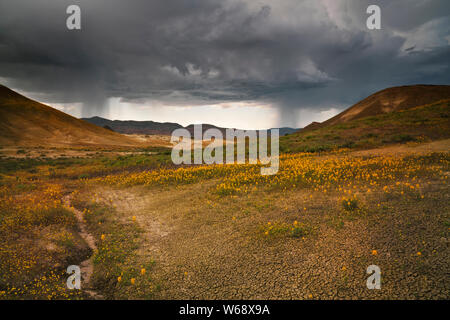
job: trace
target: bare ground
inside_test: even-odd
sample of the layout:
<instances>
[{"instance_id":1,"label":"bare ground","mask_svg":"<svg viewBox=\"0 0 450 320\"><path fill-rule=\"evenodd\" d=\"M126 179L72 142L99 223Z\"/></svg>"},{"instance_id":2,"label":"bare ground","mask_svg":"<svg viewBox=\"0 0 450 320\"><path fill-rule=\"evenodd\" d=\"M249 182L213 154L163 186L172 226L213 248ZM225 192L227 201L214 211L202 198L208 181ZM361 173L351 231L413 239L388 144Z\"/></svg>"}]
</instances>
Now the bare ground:
<instances>
[{"instance_id":1,"label":"bare ground","mask_svg":"<svg viewBox=\"0 0 450 320\"><path fill-rule=\"evenodd\" d=\"M375 213L369 217L343 219L343 227L337 227L333 225L337 210L334 200L322 199L319 203L320 195L310 200L300 191L276 196L264 194L242 199L235 199L231 209L226 201L219 201L211 207L203 205L208 200L201 196L207 187L197 185L175 192L171 191L155 192L145 195L147 190L136 188L131 192L109 191L118 205L118 211L136 215L137 220L146 232L146 240L139 253L144 258L150 257L157 262L151 274L163 287L155 297L165 299L244 299L371 298L449 298L449 285L447 267L449 262L448 237L441 234L442 211L419 206L413 209L408 205L396 209L395 216L389 212ZM291 221L297 219L318 226L316 233L303 239L284 238L268 240L261 236L258 230L259 225L288 217ZM368 290L365 286L367 265L378 264L383 272L383 290ZM431 199L444 190L434 185L428 192ZM241 209L251 202L254 206L250 212ZM424 252L422 257L415 256L419 250ZM280 203L273 206L266 205L276 201ZM372 250L377 250L377 256L372 255ZM308 207L307 212L303 213L303 206Z\"/></svg>"},{"instance_id":2,"label":"bare ground","mask_svg":"<svg viewBox=\"0 0 450 320\"><path fill-rule=\"evenodd\" d=\"M220 198L210 193L214 181L161 190L136 187L125 189L100 188L96 191L104 202L116 206L118 219L129 220L132 215L145 231L145 241L138 253L144 260L150 258L157 261L151 275L162 287L154 297L161 299L423 299L449 299L450 285L448 267L450 260L448 229L444 224L449 214L449 188L445 181L430 180L424 190L425 200L383 199L388 204L380 208L375 205L380 199L376 192L364 199L365 212L361 215L343 215L337 200L340 195L330 193L325 197L322 193L304 189L281 192L258 191L246 196ZM303 238L280 237L267 239L259 229L269 221L295 221L313 226L315 232ZM448 151L448 140L423 146L381 150L382 153L398 152ZM367 266L377 264L382 270L382 290L370 290L366 288ZM365 155L379 154L380 150L372 150Z\"/></svg>"}]
</instances>

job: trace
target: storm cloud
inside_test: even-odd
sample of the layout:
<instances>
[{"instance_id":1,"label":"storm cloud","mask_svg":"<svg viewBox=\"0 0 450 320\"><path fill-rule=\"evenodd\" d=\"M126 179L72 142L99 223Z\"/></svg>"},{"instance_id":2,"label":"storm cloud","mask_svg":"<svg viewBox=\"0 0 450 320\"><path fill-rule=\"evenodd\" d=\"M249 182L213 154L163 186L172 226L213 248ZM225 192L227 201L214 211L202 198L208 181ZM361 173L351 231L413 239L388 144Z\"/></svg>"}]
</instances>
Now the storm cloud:
<instances>
[{"instance_id":1,"label":"storm cloud","mask_svg":"<svg viewBox=\"0 0 450 320\"><path fill-rule=\"evenodd\" d=\"M163 105L192 107L230 102L247 102L267 104L279 110L279 125L295 126L298 113L305 109L316 112L347 107L375 91L391 86L422 83L435 84L450 84L450 6L447 0L381 0L278 0L274 1L212 0L131 1L108 0L53 1L45 0L0 0L0 79L7 85L34 94L43 100L54 103L81 103L84 116L107 115L109 98L116 97L123 101L144 105L154 100ZM75 3L81 7L82 30L66 29L66 7ZM382 30L368 30L366 26L367 8L371 4L380 5L382 15Z\"/></svg>"}]
</instances>

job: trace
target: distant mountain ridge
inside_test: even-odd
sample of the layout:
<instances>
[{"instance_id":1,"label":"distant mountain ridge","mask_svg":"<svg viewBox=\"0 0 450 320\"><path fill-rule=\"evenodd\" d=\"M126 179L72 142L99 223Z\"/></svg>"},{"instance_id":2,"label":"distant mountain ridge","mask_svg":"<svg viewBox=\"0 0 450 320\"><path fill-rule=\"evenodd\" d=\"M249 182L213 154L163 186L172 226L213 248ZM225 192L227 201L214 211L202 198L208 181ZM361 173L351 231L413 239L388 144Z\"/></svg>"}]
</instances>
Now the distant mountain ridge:
<instances>
[{"instance_id":1,"label":"distant mountain ridge","mask_svg":"<svg viewBox=\"0 0 450 320\"><path fill-rule=\"evenodd\" d=\"M120 120L111 120L96 116L89 118L82 118L80 119L93 124L103 127L107 126L113 130L120 133L127 134L155 134L170 135L172 131L179 128L183 128L184 127L177 123L165 122L163 123L151 121Z\"/></svg>"},{"instance_id":2,"label":"distant mountain ridge","mask_svg":"<svg viewBox=\"0 0 450 320\"><path fill-rule=\"evenodd\" d=\"M185 127L177 123L167 122L144 121L126 120L111 120L95 116L97 117L85 118L80 119L101 127L108 127L117 132L125 134L135 134L158 135L171 135L174 130L181 128L186 128L193 136L194 130L194 125L189 125ZM202 128L203 132L209 129L219 129L225 136L226 129L228 128L219 127L209 124L202 124ZM281 136L295 132L299 130L294 128L282 127L283 128L278 128Z\"/></svg>"}]
</instances>

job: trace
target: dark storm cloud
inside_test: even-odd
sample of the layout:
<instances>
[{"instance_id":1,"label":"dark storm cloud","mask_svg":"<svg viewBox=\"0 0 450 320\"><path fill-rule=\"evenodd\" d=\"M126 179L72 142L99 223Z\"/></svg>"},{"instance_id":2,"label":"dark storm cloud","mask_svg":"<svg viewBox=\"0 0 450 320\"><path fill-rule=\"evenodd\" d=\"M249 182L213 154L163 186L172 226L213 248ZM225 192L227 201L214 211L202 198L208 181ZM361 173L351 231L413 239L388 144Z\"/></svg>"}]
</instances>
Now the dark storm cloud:
<instances>
[{"instance_id":1,"label":"dark storm cloud","mask_svg":"<svg viewBox=\"0 0 450 320\"><path fill-rule=\"evenodd\" d=\"M347 106L375 91L388 86L417 83L450 83L449 69L450 53L449 45L450 7L446 1L407 0L373 1L328 0L316 1L283 0L277 1L200 0L144 1L92 0L86 1L0 0L0 77L6 79L8 85L38 94L50 102L83 102L85 115L104 114L108 97L121 97L124 101L143 102L149 99L176 105L196 105L230 101L258 101L271 103L280 110L282 125L294 125L295 109L308 108L319 110ZM382 30L368 31L365 26L367 5L377 3L382 7ZM71 4L78 4L82 11L82 31L70 31L66 29L66 7Z\"/></svg>"}]
</instances>

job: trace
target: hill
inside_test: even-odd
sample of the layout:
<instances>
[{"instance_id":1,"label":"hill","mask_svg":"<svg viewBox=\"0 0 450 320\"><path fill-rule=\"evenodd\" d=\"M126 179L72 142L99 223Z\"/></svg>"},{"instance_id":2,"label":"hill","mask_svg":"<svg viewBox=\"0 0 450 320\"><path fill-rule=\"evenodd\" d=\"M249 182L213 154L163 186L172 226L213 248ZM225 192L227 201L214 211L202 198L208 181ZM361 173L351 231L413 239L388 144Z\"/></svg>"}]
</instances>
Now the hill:
<instances>
[{"instance_id":1,"label":"hill","mask_svg":"<svg viewBox=\"0 0 450 320\"><path fill-rule=\"evenodd\" d=\"M354 120L376 115L399 111L408 109L442 100L450 99L450 85L412 85L410 86L403 86L388 88L375 93L359 102L337 115L321 123L315 122L305 127L303 130L311 130L341 123L345 123Z\"/></svg>"},{"instance_id":2,"label":"hill","mask_svg":"<svg viewBox=\"0 0 450 320\"><path fill-rule=\"evenodd\" d=\"M450 138L450 99L444 99L428 104L416 106L411 106L413 99L406 98L411 103L403 104L398 103L396 109L386 113L382 110L378 110L382 114L355 118L348 121L342 114L351 115L347 111L353 108L348 109L341 114L325 122L320 126L316 126L279 139L281 151L288 152L317 152L340 148L348 148L367 149L392 144L413 141L431 141ZM417 97L418 102L424 101ZM365 112L370 113L370 109Z\"/></svg>"},{"instance_id":3,"label":"hill","mask_svg":"<svg viewBox=\"0 0 450 320\"><path fill-rule=\"evenodd\" d=\"M40 103L23 96L12 90L4 86L0 85L0 145L29 146L61 146L78 145L127 146L137 146L138 142L113 131L102 128L78 119L46 105Z\"/></svg>"},{"instance_id":4,"label":"hill","mask_svg":"<svg viewBox=\"0 0 450 320\"><path fill-rule=\"evenodd\" d=\"M279 129L279 135L282 136L288 135L296 132L301 129L295 128L286 127L277 128Z\"/></svg>"},{"instance_id":5,"label":"hill","mask_svg":"<svg viewBox=\"0 0 450 320\"><path fill-rule=\"evenodd\" d=\"M145 121L123 120L111 120L96 116L89 118L81 118L83 120L101 127L107 126L113 130L120 133L127 134L138 134L161 135L170 135L174 130L180 128L184 127L177 123L164 122L164 123L152 121Z\"/></svg>"},{"instance_id":6,"label":"hill","mask_svg":"<svg viewBox=\"0 0 450 320\"><path fill-rule=\"evenodd\" d=\"M136 134L159 135L171 135L175 129L184 128L188 130L193 137L194 131L194 125L189 125L185 127L177 123L167 122L144 121L124 120L111 120L99 117L92 117L90 118L83 118L81 119L98 126L104 127L106 126L117 132L125 134ZM209 129L217 129L221 131L224 136L227 128L219 127L209 124L202 124L202 128L203 132ZM279 129L280 136L282 136L296 132L298 129L286 127L280 128Z\"/></svg>"}]
</instances>

